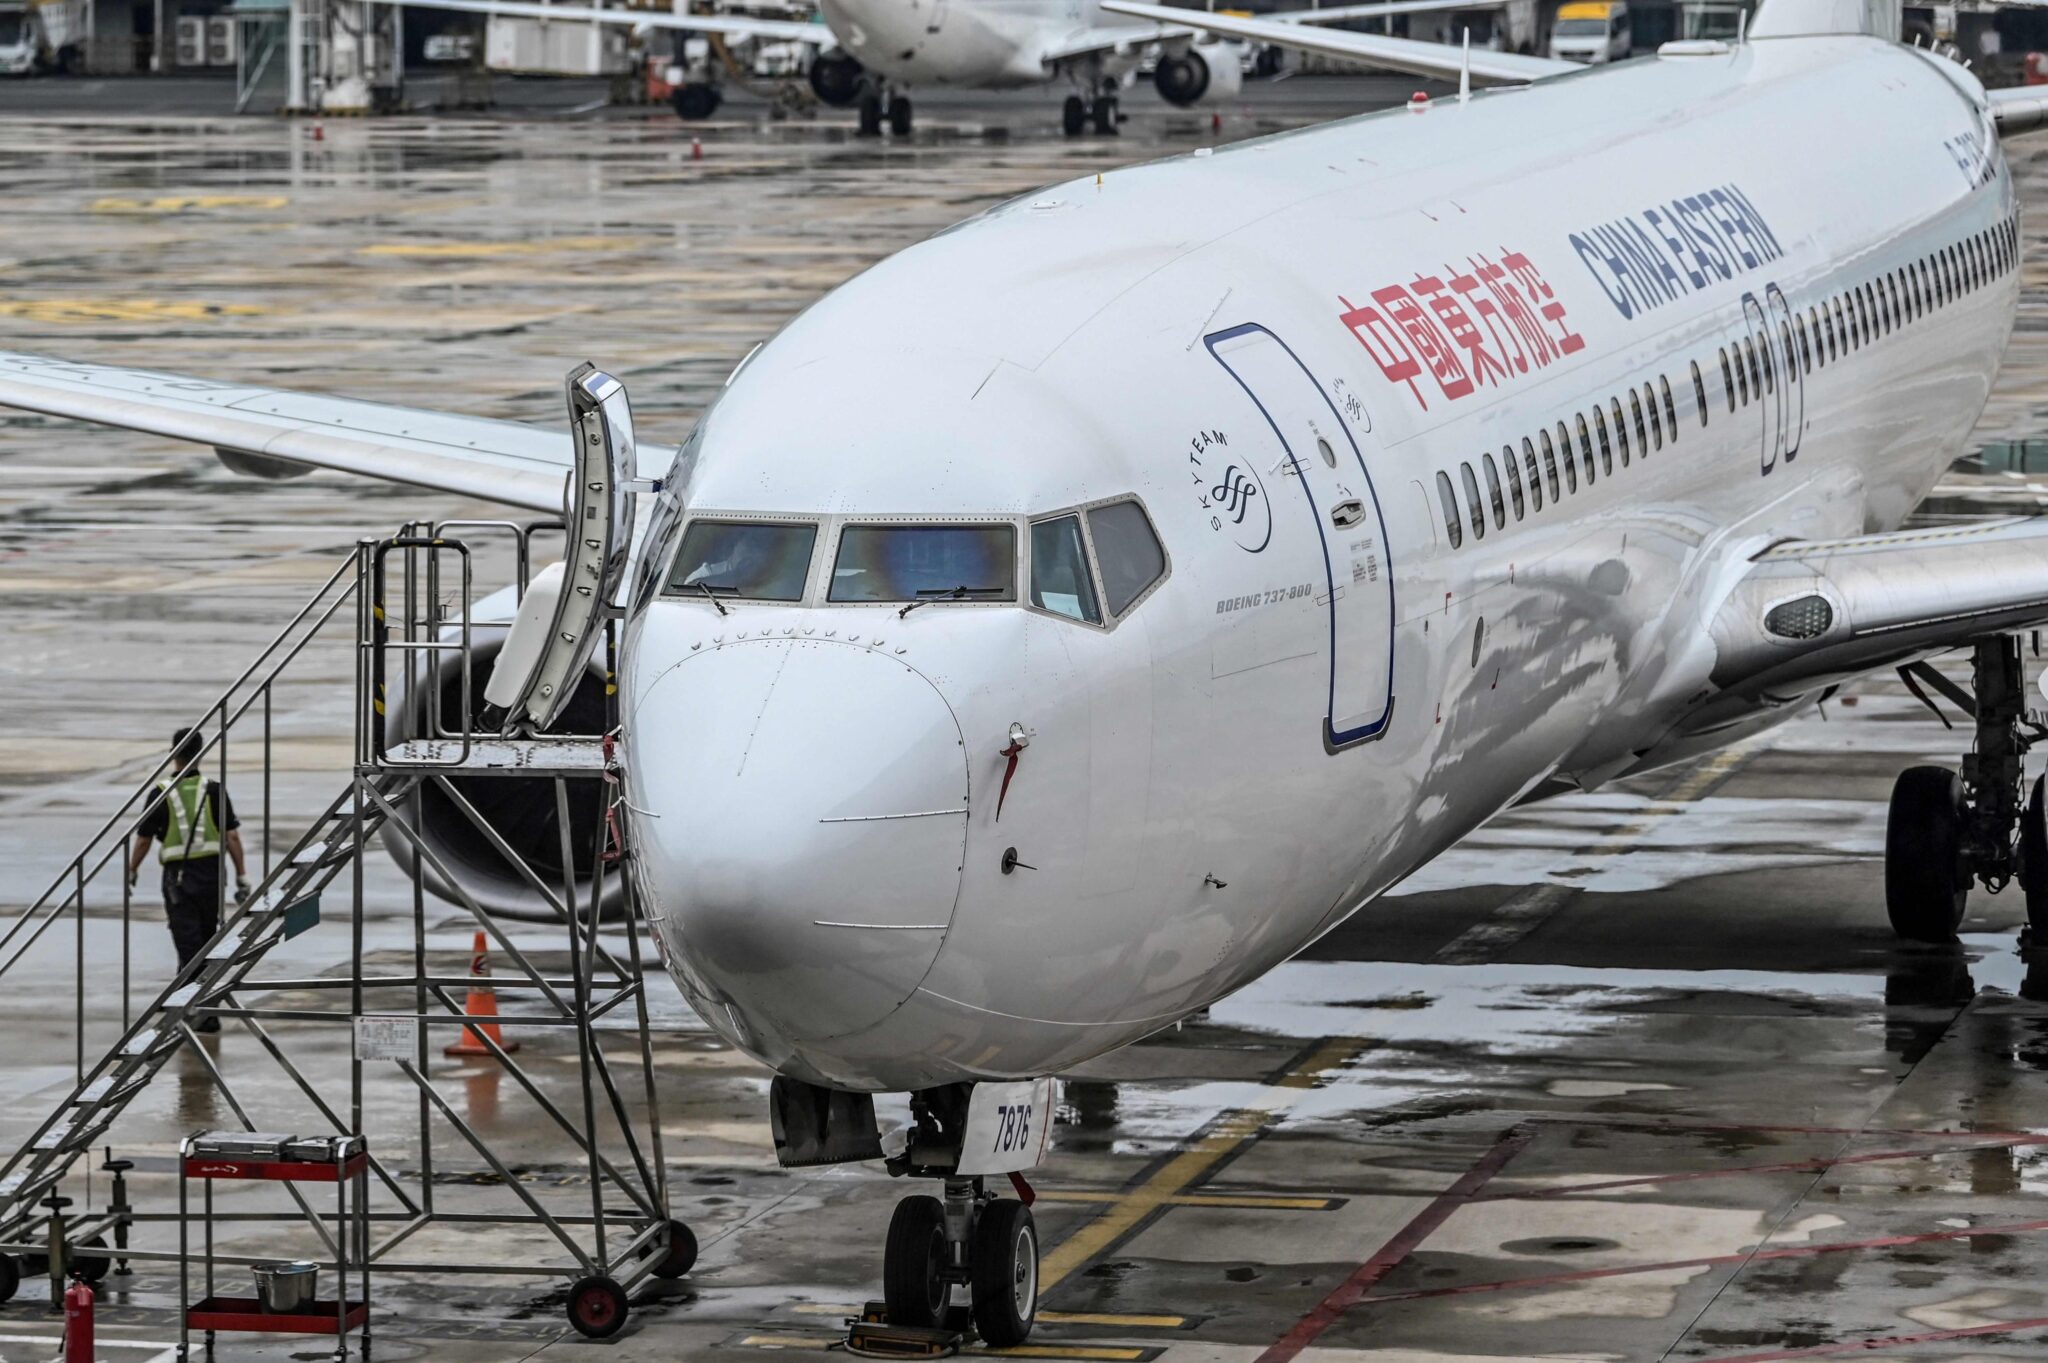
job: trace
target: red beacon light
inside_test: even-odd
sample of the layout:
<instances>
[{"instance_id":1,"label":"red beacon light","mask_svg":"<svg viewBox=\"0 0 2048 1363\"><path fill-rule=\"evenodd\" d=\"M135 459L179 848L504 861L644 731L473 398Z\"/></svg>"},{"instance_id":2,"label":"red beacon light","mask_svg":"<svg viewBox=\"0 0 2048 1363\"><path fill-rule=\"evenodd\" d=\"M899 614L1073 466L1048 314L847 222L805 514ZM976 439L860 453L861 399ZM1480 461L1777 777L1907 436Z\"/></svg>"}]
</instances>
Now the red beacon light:
<instances>
[{"instance_id":1,"label":"red beacon light","mask_svg":"<svg viewBox=\"0 0 2048 1363\"><path fill-rule=\"evenodd\" d=\"M1419 113L1427 111L1431 105L1431 99L1425 92L1416 91L1411 96L1406 107L1411 111Z\"/></svg>"}]
</instances>

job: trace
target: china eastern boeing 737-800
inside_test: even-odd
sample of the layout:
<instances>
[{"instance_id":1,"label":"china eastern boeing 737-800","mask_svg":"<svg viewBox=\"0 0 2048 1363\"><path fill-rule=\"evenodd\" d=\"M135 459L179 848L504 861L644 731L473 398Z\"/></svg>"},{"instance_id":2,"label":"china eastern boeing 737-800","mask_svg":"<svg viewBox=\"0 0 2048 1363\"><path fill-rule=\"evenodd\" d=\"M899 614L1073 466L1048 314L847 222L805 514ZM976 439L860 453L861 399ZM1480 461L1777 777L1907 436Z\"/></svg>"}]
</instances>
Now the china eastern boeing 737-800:
<instances>
[{"instance_id":1,"label":"china eastern boeing 737-800","mask_svg":"<svg viewBox=\"0 0 2048 1363\"><path fill-rule=\"evenodd\" d=\"M1898 9L1884 0L1767 0L1743 43L1672 43L1653 58L1596 68L1178 10L1171 17L1234 37L1317 46L1400 68L1513 85L1054 185L902 252L827 295L744 361L674 456L629 564L585 562L623 614L619 703L631 878L668 968L705 1022L772 1069L776 1147L789 1164L876 1158L943 1191L901 1202L883 1261L890 1318L929 1325L960 1288L990 1344L1022 1340L1036 1311L1036 1230L1022 1201L994 1198L983 1179L1028 1170L1045 1148L1053 1074L1170 1025L1281 963L1510 804L1691 758L1770 726L1858 675L1974 649L1974 744L1960 768L1911 767L1892 796L1883 899L1900 934L1951 938L1971 882L2021 885L2037 928L2048 924L2048 850L2040 783L2024 786L2023 660L2011 632L2048 624L2048 519L1900 530L1973 428L2014 323L2020 252L2013 181L1999 139L2048 119L2041 95L1987 90L1961 64L1897 42ZM207 443L240 458L337 468L561 513L572 442L535 427L31 357L0 356L0 404ZM619 385L583 372L578 382L618 450L631 448ZM913 1124L879 1133L874 1093L909 1092ZM603 512L581 471L568 490L581 525Z\"/></svg>"}]
</instances>

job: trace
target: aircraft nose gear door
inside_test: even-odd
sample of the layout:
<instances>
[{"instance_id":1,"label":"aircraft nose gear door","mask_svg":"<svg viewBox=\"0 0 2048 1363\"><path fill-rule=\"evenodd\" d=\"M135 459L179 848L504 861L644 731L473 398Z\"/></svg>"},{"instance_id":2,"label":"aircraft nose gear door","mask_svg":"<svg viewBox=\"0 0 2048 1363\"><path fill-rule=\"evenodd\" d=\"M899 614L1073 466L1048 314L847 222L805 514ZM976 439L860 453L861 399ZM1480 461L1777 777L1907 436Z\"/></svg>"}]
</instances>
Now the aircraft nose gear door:
<instances>
[{"instance_id":1,"label":"aircraft nose gear door","mask_svg":"<svg viewBox=\"0 0 2048 1363\"><path fill-rule=\"evenodd\" d=\"M530 651L537 654L515 698L503 703L510 714L543 729L557 717L570 698L600 638L609 610L625 580L633 514L632 486L638 477L631 411L626 391L619 381L586 362L567 376L566 390L574 444L573 465L565 499L566 549L552 614L540 600L530 618L524 606L500 656L500 665ZM519 636L547 615L548 634L530 645ZM544 589L537 578L528 598ZM498 703L495 684L489 698Z\"/></svg>"},{"instance_id":2,"label":"aircraft nose gear door","mask_svg":"<svg viewBox=\"0 0 2048 1363\"><path fill-rule=\"evenodd\" d=\"M1276 469L1293 491L1274 490L1276 502L1297 501L1296 517L1311 524L1324 556L1325 578L1319 600L1328 613L1330 635L1328 699L1323 724L1324 743L1330 751L1383 734L1391 715L1394 603L1392 571L1384 523L1369 471L1349 427L1320 384L1287 345L1265 327L1249 323L1204 337L1210 353L1234 377L1257 408L1270 435L1270 451L1256 458L1260 469ZM1276 531L1284 534L1286 511L1274 507Z\"/></svg>"}]
</instances>

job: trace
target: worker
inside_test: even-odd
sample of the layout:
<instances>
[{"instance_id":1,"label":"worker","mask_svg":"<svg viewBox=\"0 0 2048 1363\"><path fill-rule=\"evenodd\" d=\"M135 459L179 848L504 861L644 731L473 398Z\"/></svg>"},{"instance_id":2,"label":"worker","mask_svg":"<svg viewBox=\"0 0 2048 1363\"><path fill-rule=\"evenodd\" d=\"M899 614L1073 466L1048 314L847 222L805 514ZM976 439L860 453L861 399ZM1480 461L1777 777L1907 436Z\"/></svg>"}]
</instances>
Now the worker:
<instances>
[{"instance_id":1,"label":"worker","mask_svg":"<svg viewBox=\"0 0 2048 1363\"><path fill-rule=\"evenodd\" d=\"M205 778L197 769L205 744L195 729L179 729L173 738L171 774L157 783L157 794L137 827L128 867L131 888L153 842L158 845L167 922L176 949L181 974L218 932L223 901L221 854L224 848L235 864L235 900L244 903L250 892L239 822L230 798L218 782ZM219 1019L208 1016L195 1025L199 1031L218 1032Z\"/></svg>"}]
</instances>

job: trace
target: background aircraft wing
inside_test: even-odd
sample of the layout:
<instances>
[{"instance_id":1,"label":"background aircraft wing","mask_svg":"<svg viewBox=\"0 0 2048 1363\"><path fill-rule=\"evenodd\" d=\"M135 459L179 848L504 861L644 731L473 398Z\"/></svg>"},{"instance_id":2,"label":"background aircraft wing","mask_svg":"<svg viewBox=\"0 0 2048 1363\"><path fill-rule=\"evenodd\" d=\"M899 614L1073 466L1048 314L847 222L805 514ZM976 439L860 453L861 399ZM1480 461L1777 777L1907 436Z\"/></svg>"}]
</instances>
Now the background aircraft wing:
<instances>
[{"instance_id":1,"label":"background aircraft wing","mask_svg":"<svg viewBox=\"0 0 2048 1363\"><path fill-rule=\"evenodd\" d=\"M290 464L345 471L555 514L561 512L571 448L567 430L212 381L118 367L72 363L36 356L0 352L0 405L195 442L230 453L282 460Z\"/></svg>"},{"instance_id":2,"label":"background aircraft wing","mask_svg":"<svg viewBox=\"0 0 2048 1363\"><path fill-rule=\"evenodd\" d=\"M1504 8L1509 0L1380 0L1380 3L1365 3L1326 7L1320 9L1275 11L1257 17L1266 21L1302 24L1326 24L1385 16L1454 10L1480 10Z\"/></svg>"},{"instance_id":3,"label":"background aircraft wing","mask_svg":"<svg viewBox=\"0 0 2048 1363\"><path fill-rule=\"evenodd\" d=\"M2032 86L2018 86L1987 91L1992 119L2001 138L2038 129L2048 125L2048 87Z\"/></svg>"},{"instance_id":4,"label":"background aircraft wing","mask_svg":"<svg viewBox=\"0 0 2048 1363\"><path fill-rule=\"evenodd\" d=\"M1456 80L1464 64L1461 48L1444 44L1360 33L1268 17L1254 19L1119 0L1104 0L1103 10L1169 24L1182 24L1231 38L1261 42L1360 61L1374 66L1419 75ZM1473 82L1485 84L1516 84L1589 69L1578 63L1478 49L1469 54Z\"/></svg>"},{"instance_id":5,"label":"background aircraft wing","mask_svg":"<svg viewBox=\"0 0 2048 1363\"><path fill-rule=\"evenodd\" d=\"M2048 625L2048 516L1778 545L1760 555L1711 622L1718 657L1711 679L1729 701L1769 702L1793 698L1847 677L1897 665L1989 635Z\"/></svg>"},{"instance_id":6,"label":"background aircraft wing","mask_svg":"<svg viewBox=\"0 0 2048 1363\"><path fill-rule=\"evenodd\" d=\"M705 15L581 5L531 3L526 0L373 0L373 3L574 22L595 22L621 24L636 27L676 29L809 43L828 48L838 41L823 23L752 18L738 15Z\"/></svg>"},{"instance_id":7,"label":"background aircraft wing","mask_svg":"<svg viewBox=\"0 0 2048 1363\"><path fill-rule=\"evenodd\" d=\"M1168 39L1197 37L1197 31L1184 25L1166 24L1147 26L1122 24L1092 26L1068 34L1041 55L1041 61L1049 67L1068 61L1097 54L1131 50Z\"/></svg>"}]
</instances>

